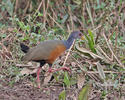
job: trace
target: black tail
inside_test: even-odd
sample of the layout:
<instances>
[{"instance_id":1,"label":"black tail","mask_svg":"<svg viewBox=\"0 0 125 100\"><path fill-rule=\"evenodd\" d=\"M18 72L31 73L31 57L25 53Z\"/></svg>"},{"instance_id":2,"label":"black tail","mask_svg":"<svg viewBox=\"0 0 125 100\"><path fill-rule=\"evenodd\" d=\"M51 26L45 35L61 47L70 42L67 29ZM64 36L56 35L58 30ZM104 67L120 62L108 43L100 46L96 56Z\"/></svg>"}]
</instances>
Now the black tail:
<instances>
[{"instance_id":1,"label":"black tail","mask_svg":"<svg viewBox=\"0 0 125 100\"><path fill-rule=\"evenodd\" d=\"M25 53L27 53L29 49L29 47L22 43L20 43L21 50Z\"/></svg>"}]
</instances>

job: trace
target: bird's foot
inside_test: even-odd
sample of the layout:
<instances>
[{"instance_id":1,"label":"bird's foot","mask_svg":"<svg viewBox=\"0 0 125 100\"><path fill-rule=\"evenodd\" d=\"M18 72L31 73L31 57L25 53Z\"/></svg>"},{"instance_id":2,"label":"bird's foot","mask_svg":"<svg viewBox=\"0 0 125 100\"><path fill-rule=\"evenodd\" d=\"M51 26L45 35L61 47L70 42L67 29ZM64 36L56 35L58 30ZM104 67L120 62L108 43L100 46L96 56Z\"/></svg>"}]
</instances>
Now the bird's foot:
<instances>
[{"instance_id":1,"label":"bird's foot","mask_svg":"<svg viewBox=\"0 0 125 100\"><path fill-rule=\"evenodd\" d=\"M70 68L66 67L60 67L62 68L55 69L49 68L48 72L51 72L49 73L54 72L62 70L65 70L71 72Z\"/></svg>"},{"instance_id":2,"label":"bird's foot","mask_svg":"<svg viewBox=\"0 0 125 100\"><path fill-rule=\"evenodd\" d=\"M40 89L40 83L36 83L38 84L38 88Z\"/></svg>"},{"instance_id":3,"label":"bird's foot","mask_svg":"<svg viewBox=\"0 0 125 100\"><path fill-rule=\"evenodd\" d=\"M40 66L37 71L37 80L38 88L40 88L40 82L39 75L41 68Z\"/></svg>"},{"instance_id":4,"label":"bird's foot","mask_svg":"<svg viewBox=\"0 0 125 100\"><path fill-rule=\"evenodd\" d=\"M48 72L50 73L54 72L55 69L54 69L50 67L49 66Z\"/></svg>"},{"instance_id":5,"label":"bird's foot","mask_svg":"<svg viewBox=\"0 0 125 100\"><path fill-rule=\"evenodd\" d=\"M71 72L70 68L66 67L62 67L55 70L56 71L65 70Z\"/></svg>"}]
</instances>

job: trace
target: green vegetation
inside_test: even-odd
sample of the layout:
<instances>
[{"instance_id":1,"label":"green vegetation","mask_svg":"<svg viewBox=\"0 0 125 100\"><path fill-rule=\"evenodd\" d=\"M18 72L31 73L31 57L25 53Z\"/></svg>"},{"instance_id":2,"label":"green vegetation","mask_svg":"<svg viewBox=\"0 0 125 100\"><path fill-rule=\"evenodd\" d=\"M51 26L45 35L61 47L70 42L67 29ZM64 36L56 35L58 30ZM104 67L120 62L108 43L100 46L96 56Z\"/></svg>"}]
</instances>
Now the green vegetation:
<instances>
[{"instance_id":1,"label":"green vegetation","mask_svg":"<svg viewBox=\"0 0 125 100\"><path fill-rule=\"evenodd\" d=\"M40 97L45 99L49 98L54 99L49 96L54 95L60 100L68 100L73 99L86 100L89 98L93 99L121 100L125 98L125 34L125 0L0 0L0 91L0 97L5 93L4 97L8 97L5 91L4 90L8 91L8 95L12 95L9 89L12 91L17 88L16 92L20 94L20 90L23 88L23 92L21 91L22 94L27 94L28 96L23 96L28 100L28 97L32 96L32 94L36 95L36 100ZM60 39L58 40L66 39L72 30L80 30L85 36L85 40L76 40L75 46L71 49L70 54L64 65L71 68L71 73L61 71L56 73L53 73L54 79L50 75L50 79L46 86L43 85L41 90L37 91L34 91L34 87L37 90L36 85L35 69L36 63L27 64L26 62L22 62L21 59L23 53L20 49L20 43L22 42L31 47L36 45L40 42L47 40ZM55 68L62 67L65 59L65 55L57 60L53 66ZM45 77L44 75L48 68L46 64L41 73L41 78L43 81ZM55 87L57 93L53 93L51 86ZM16 97L23 100L21 96L16 96L13 92L12 97ZM46 97L44 91L44 87L49 88L50 92L46 90ZM86 84L90 81L92 81L91 88ZM57 90L61 87L61 91ZM30 89L28 94L27 89ZM44 94L44 97L39 96ZM85 94L85 98L83 97Z\"/></svg>"}]
</instances>

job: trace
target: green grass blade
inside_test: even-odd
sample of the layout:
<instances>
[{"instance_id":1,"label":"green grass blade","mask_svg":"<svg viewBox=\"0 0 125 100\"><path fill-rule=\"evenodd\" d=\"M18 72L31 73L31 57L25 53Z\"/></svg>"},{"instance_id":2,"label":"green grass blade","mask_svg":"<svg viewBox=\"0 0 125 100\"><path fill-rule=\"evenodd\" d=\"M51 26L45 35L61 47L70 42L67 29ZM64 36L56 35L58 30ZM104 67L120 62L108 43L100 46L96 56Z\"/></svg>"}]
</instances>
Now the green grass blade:
<instances>
[{"instance_id":1,"label":"green grass blade","mask_svg":"<svg viewBox=\"0 0 125 100\"><path fill-rule=\"evenodd\" d=\"M64 82L67 88L68 87L69 89L70 85L70 81L69 76L67 72L65 72L64 75Z\"/></svg>"},{"instance_id":2,"label":"green grass blade","mask_svg":"<svg viewBox=\"0 0 125 100\"><path fill-rule=\"evenodd\" d=\"M66 98L66 93L64 89L59 95L59 100L65 100Z\"/></svg>"},{"instance_id":3,"label":"green grass blade","mask_svg":"<svg viewBox=\"0 0 125 100\"><path fill-rule=\"evenodd\" d=\"M88 96L91 85L89 84L88 83L85 87L84 86L80 92L79 97L78 95L78 100L88 100Z\"/></svg>"},{"instance_id":4,"label":"green grass blade","mask_svg":"<svg viewBox=\"0 0 125 100\"><path fill-rule=\"evenodd\" d=\"M96 53L95 44L94 40L94 36L91 30L88 30L89 35L87 37L86 33L85 36L88 42L88 45L90 49L93 53Z\"/></svg>"}]
</instances>

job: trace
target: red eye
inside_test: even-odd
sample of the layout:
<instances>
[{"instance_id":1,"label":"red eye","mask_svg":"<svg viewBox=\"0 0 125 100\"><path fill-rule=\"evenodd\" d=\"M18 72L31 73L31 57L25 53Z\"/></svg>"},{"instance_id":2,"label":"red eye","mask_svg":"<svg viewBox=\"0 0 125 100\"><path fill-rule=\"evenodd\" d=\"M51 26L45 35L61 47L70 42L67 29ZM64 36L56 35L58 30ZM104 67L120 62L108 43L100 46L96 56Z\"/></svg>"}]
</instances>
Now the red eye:
<instances>
[{"instance_id":1,"label":"red eye","mask_svg":"<svg viewBox=\"0 0 125 100\"><path fill-rule=\"evenodd\" d=\"M80 36L82 36L81 32L79 35Z\"/></svg>"}]
</instances>

